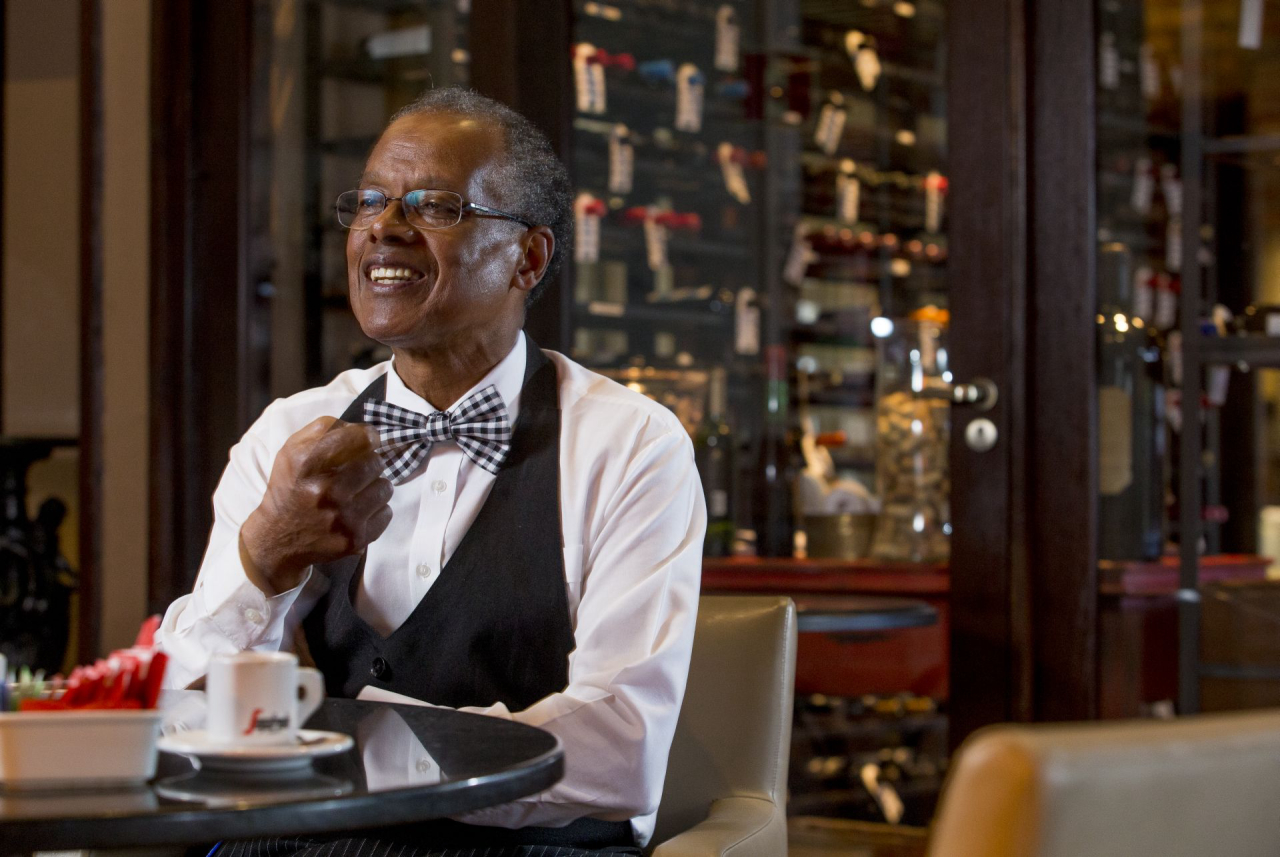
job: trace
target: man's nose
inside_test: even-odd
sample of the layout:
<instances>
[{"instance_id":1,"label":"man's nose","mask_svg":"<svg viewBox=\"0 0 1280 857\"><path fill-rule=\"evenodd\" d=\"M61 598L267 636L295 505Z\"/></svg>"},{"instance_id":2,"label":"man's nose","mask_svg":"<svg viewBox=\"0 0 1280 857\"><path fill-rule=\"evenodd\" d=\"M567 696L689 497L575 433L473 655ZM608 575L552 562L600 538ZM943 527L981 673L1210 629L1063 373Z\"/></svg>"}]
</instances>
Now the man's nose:
<instances>
[{"instance_id":1,"label":"man's nose","mask_svg":"<svg viewBox=\"0 0 1280 857\"><path fill-rule=\"evenodd\" d=\"M384 209L375 219L370 228L370 232L377 241L411 241L417 234L417 230L406 220L402 200L389 200Z\"/></svg>"}]
</instances>

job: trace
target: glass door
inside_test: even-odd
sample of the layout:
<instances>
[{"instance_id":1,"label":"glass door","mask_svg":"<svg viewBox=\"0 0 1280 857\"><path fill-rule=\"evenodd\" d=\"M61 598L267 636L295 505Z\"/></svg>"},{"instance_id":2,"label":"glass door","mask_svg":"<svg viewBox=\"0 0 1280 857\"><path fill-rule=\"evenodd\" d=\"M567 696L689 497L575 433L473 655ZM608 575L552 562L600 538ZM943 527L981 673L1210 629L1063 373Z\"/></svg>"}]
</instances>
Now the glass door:
<instances>
[{"instance_id":1,"label":"glass door","mask_svg":"<svg viewBox=\"0 0 1280 857\"><path fill-rule=\"evenodd\" d=\"M1128 714L1165 707L1183 712L1273 705L1280 697L1280 651L1270 644L1280 605L1270 570L1280 552L1272 461L1276 460L1277 367L1280 363L1279 225L1271 202L1280 186L1280 127L1275 73L1280 67L1280 21L1259 2L1147 0L1143 3L1099 2L1098 84L1099 326L1100 554L1103 582L1124 587L1143 575L1175 602L1149 610L1167 615L1167 670L1162 680L1116 702L1115 713Z\"/></svg>"}]
</instances>

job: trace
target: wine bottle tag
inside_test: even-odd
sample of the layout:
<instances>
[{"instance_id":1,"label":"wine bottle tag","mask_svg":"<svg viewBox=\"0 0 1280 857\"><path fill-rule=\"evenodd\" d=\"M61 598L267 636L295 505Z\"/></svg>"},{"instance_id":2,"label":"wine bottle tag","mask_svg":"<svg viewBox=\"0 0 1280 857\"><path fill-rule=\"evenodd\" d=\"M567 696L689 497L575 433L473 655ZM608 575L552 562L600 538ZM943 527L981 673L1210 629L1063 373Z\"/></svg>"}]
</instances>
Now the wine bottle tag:
<instances>
[{"instance_id":1,"label":"wine bottle tag","mask_svg":"<svg viewBox=\"0 0 1280 857\"><path fill-rule=\"evenodd\" d=\"M593 97L592 112L597 115L606 113L606 82L604 66L600 62L588 61L589 78Z\"/></svg>"},{"instance_id":2,"label":"wine bottle tag","mask_svg":"<svg viewBox=\"0 0 1280 857\"><path fill-rule=\"evenodd\" d=\"M728 491L723 488L713 488L707 495L707 513L710 518L724 518L728 513L729 508L728 497Z\"/></svg>"},{"instance_id":3,"label":"wine bottle tag","mask_svg":"<svg viewBox=\"0 0 1280 857\"><path fill-rule=\"evenodd\" d=\"M1099 49L1098 68L1099 84L1103 89L1114 90L1119 87L1120 79L1120 57L1115 34L1109 31L1101 33Z\"/></svg>"},{"instance_id":4,"label":"wine bottle tag","mask_svg":"<svg viewBox=\"0 0 1280 857\"><path fill-rule=\"evenodd\" d=\"M665 263L653 270L654 284L651 299L662 300L671 300L674 292L674 270L672 266Z\"/></svg>"},{"instance_id":5,"label":"wine bottle tag","mask_svg":"<svg viewBox=\"0 0 1280 857\"><path fill-rule=\"evenodd\" d=\"M807 236L807 232L803 224L797 224L793 232L793 237L783 271L783 280L791 285L798 286L802 284L810 264L818 258Z\"/></svg>"},{"instance_id":6,"label":"wine bottle tag","mask_svg":"<svg viewBox=\"0 0 1280 857\"><path fill-rule=\"evenodd\" d=\"M1167 388L1165 392L1165 417L1170 429L1176 434L1180 433L1182 428L1181 395L1181 389Z\"/></svg>"},{"instance_id":7,"label":"wine bottle tag","mask_svg":"<svg viewBox=\"0 0 1280 857\"><path fill-rule=\"evenodd\" d=\"M924 179L925 199L925 232L936 233L940 231L944 207L944 198L948 180L936 170L928 173Z\"/></svg>"},{"instance_id":8,"label":"wine bottle tag","mask_svg":"<svg viewBox=\"0 0 1280 857\"><path fill-rule=\"evenodd\" d=\"M751 200L750 190L746 181L742 163L738 155L739 151L732 143L722 142L717 148L717 156L726 190L735 200L744 205L749 204Z\"/></svg>"},{"instance_id":9,"label":"wine bottle tag","mask_svg":"<svg viewBox=\"0 0 1280 857\"><path fill-rule=\"evenodd\" d=\"M577 110L582 113L595 114L604 113L606 108L605 81L603 65L595 60L596 48L588 42L575 45L573 58L576 104Z\"/></svg>"},{"instance_id":10,"label":"wine bottle tag","mask_svg":"<svg viewBox=\"0 0 1280 857\"><path fill-rule=\"evenodd\" d=\"M1145 99L1149 101L1154 101L1159 98L1161 86L1160 81L1160 70L1158 62L1155 57L1154 47L1148 42L1144 42L1140 50L1139 66L1141 91Z\"/></svg>"},{"instance_id":11,"label":"wine bottle tag","mask_svg":"<svg viewBox=\"0 0 1280 857\"><path fill-rule=\"evenodd\" d=\"M696 66L691 63L683 63L677 71L677 101L674 127L678 130L696 133L701 130L704 104L704 95L705 79Z\"/></svg>"},{"instance_id":12,"label":"wine bottle tag","mask_svg":"<svg viewBox=\"0 0 1280 857\"><path fill-rule=\"evenodd\" d=\"M865 33L855 29L852 29L846 32L844 40L844 47L851 63L856 64L858 51L867 43L867 37Z\"/></svg>"},{"instance_id":13,"label":"wine bottle tag","mask_svg":"<svg viewBox=\"0 0 1280 857\"><path fill-rule=\"evenodd\" d=\"M1149 157L1140 157L1135 160L1133 182L1131 197L1131 207L1139 213L1145 215L1150 213L1154 189L1154 183L1152 162Z\"/></svg>"},{"instance_id":14,"label":"wine bottle tag","mask_svg":"<svg viewBox=\"0 0 1280 857\"><path fill-rule=\"evenodd\" d=\"M1166 273L1156 276L1156 301L1155 316L1153 322L1157 329L1164 330L1171 329L1176 322L1177 308L1177 294L1170 279Z\"/></svg>"},{"instance_id":15,"label":"wine bottle tag","mask_svg":"<svg viewBox=\"0 0 1280 857\"><path fill-rule=\"evenodd\" d=\"M838 220L848 224L854 224L858 221L860 197L860 180L852 173L840 172L836 178L836 207Z\"/></svg>"},{"instance_id":16,"label":"wine bottle tag","mask_svg":"<svg viewBox=\"0 0 1280 857\"><path fill-rule=\"evenodd\" d=\"M1240 20L1237 37L1239 47L1248 50L1257 50L1261 47L1262 39L1264 12L1264 0L1241 0L1240 7Z\"/></svg>"},{"instance_id":17,"label":"wine bottle tag","mask_svg":"<svg viewBox=\"0 0 1280 857\"><path fill-rule=\"evenodd\" d=\"M579 263L592 263L599 260L600 237L600 201L593 195L585 191L578 194L575 200L575 228L574 249L575 261Z\"/></svg>"},{"instance_id":18,"label":"wine bottle tag","mask_svg":"<svg viewBox=\"0 0 1280 857\"><path fill-rule=\"evenodd\" d=\"M874 90L882 73L882 65L877 52L873 47L865 46L858 51L855 63L855 71L862 87L865 91L870 92Z\"/></svg>"},{"instance_id":19,"label":"wine bottle tag","mask_svg":"<svg viewBox=\"0 0 1280 857\"><path fill-rule=\"evenodd\" d=\"M1132 312L1134 316L1141 319L1145 322L1152 322L1155 314L1155 295L1153 283L1154 274L1150 266L1142 265L1137 267L1133 275L1133 293L1134 297Z\"/></svg>"},{"instance_id":20,"label":"wine bottle tag","mask_svg":"<svg viewBox=\"0 0 1280 857\"><path fill-rule=\"evenodd\" d=\"M1221 407L1225 404L1229 390L1231 367L1223 365L1213 365L1208 368L1206 383L1206 394L1209 404L1214 407Z\"/></svg>"},{"instance_id":21,"label":"wine bottle tag","mask_svg":"<svg viewBox=\"0 0 1280 857\"><path fill-rule=\"evenodd\" d=\"M1171 272L1180 273L1183 256L1182 227L1181 216L1171 216L1167 222L1166 233L1166 250L1165 267Z\"/></svg>"},{"instance_id":22,"label":"wine bottle tag","mask_svg":"<svg viewBox=\"0 0 1280 857\"><path fill-rule=\"evenodd\" d=\"M722 4L716 12L715 67L718 71L736 72L739 66L740 50L740 28L736 11L731 5Z\"/></svg>"},{"instance_id":23,"label":"wine bottle tag","mask_svg":"<svg viewBox=\"0 0 1280 857\"><path fill-rule=\"evenodd\" d=\"M1177 165L1172 164L1163 164L1160 170L1162 192L1165 200L1165 205L1171 216L1179 216L1182 212L1183 189L1181 180L1178 175Z\"/></svg>"},{"instance_id":24,"label":"wine bottle tag","mask_svg":"<svg viewBox=\"0 0 1280 857\"><path fill-rule=\"evenodd\" d=\"M1178 330L1169 331L1166 341L1166 355L1169 374L1168 381L1171 387L1181 387L1183 383L1182 332Z\"/></svg>"},{"instance_id":25,"label":"wine bottle tag","mask_svg":"<svg viewBox=\"0 0 1280 857\"><path fill-rule=\"evenodd\" d=\"M616 124L609 134L609 173L608 184L610 192L616 194L626 194L632 191L634 172L634 148L628 141L630 132L624 124Z\"/></svg>"},{"instance_id":26,"label":"wine bottle tag","mask_svg":"<svg viewBox=\"0 0 1280 857\"><path fill-rule=\"evenodd\" d=\"M735 300L735 352L744 355L754 355L760 352L760 310L756 303L756 292L749 287L744 287L738 293Z\"/></svg>"},{"instance_id":27,"label":"wine bottle tag","mask_svg":"<svg viewBox=\"0 0 1280 857\"><path fill-rule=\"evenodd\" d=\"M832 103L827 103L821 108L815 130L815 143L828 155L834 154L840 144L848 116L845 110Z\"/></svg>"},{"instance_id":28,"label":"wine bottle tag","mask_svg":"<svg viewBox=\"0 0 1280 857\"><path fill-rule=\"evenodd\" d=\"M668 241L669 235L667 227L658 222L651 211L644 221L644 228L647 262L650 269L656 271L668 264Z\"/></svg>"}]
</instances>

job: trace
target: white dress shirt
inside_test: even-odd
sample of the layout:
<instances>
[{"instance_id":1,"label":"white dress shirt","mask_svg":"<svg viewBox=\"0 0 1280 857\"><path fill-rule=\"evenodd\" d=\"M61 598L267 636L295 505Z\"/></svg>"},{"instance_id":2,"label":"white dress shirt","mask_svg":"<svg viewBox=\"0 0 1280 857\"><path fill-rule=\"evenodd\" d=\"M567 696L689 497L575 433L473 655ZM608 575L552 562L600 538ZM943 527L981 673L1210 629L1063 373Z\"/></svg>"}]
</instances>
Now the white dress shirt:
<instances>
[{"instance_id":1,"label":"white dress shirt","mask_svg":"<svg viewBox=\"0 0 1280 857\"><path fill-rule=\"evenodd\" d=\"M546 792L464 817L467 822L508 827L563 825L581 816L630 821L641 844L650 838L688 669L698 597L706 512L691 443L682 425L666 408L549 350L557 374L560 409L560 510L566 589L575 642L567 688L515 713L502 704L462 709L536 725L557 735L566 752L565 778ZM338 416L379 374L388 373L387 400L423 414L435 410L404 386L390 361L368 369L343 372L329 384L272 403L236 445L214 497L215 522L194 591L172 603L157 638L171 659L165 685L182 688L204 674L214 653L290 648L297 626L318 597L310 572L297 588L268 598L244 575L239 552L239 527L262 499L276 453L291 435L321 415ZM355 610L379 632L387 635L405 620L436 579L483 505L496 477L472 462L454 442L437 443L419 472L395 488L389 529L369 547ZM511 352L466 395L494 383L515 423L526 360L523 332ZM395 695L366 688L360 697L390 699Z\"/></svg>"}]
</instances>

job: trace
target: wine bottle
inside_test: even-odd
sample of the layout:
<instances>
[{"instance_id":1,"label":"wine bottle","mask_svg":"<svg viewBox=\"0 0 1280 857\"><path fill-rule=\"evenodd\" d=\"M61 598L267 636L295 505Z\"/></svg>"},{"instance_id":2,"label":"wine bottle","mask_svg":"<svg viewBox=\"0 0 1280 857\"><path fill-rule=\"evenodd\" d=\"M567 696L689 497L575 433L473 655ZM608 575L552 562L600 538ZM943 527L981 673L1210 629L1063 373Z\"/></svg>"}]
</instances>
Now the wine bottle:
<instances>
[{"instance_id":1,"label":"wine bottle","mask_svg":"<svg viewBox=\"0 0 1280 857\"><path fill-rule=\"evenodd\" d=\"M1164 540L1164 478L1166 445L1161 350L1157 331L1132 314L1131 285L1131 253L1126 245L1113 241L1100 247L1098 263L1099 301L1099 492L1099 558L1111 560L1151 560L1161 556Z\"/></svg>"},{"instance_id":2,"label":"wine bottle","mask_svg":"<svg viewBox=\"0 0 1280 857\"><path fill-rule=\"evenodd\" d=\"M702 481L707 508L708 521L703 555L715 557L727 556L732 553L735 524L733 512L733 495L734 472L733 460L734 438L726 419L726 369L717 366L711 373L707 408L695 434L695 459Z\"/></svg>"},{"instance_id":3,"label":"wine bottle","mask_svg":"<svg viewBox=\"0 0 1280 857\"><path fill-rule=\"evenodd\" d=\"M757 465L754 472L753 517L757 543L757 554L766 557L790 557L793 553L793 516L791 486L793 472L788 434L787 412L789 393L787 374L786 346L774 345L766 348L765 359L767 376L766 395L766 411L759 444Z\"/></svg>"}]
</instances>

